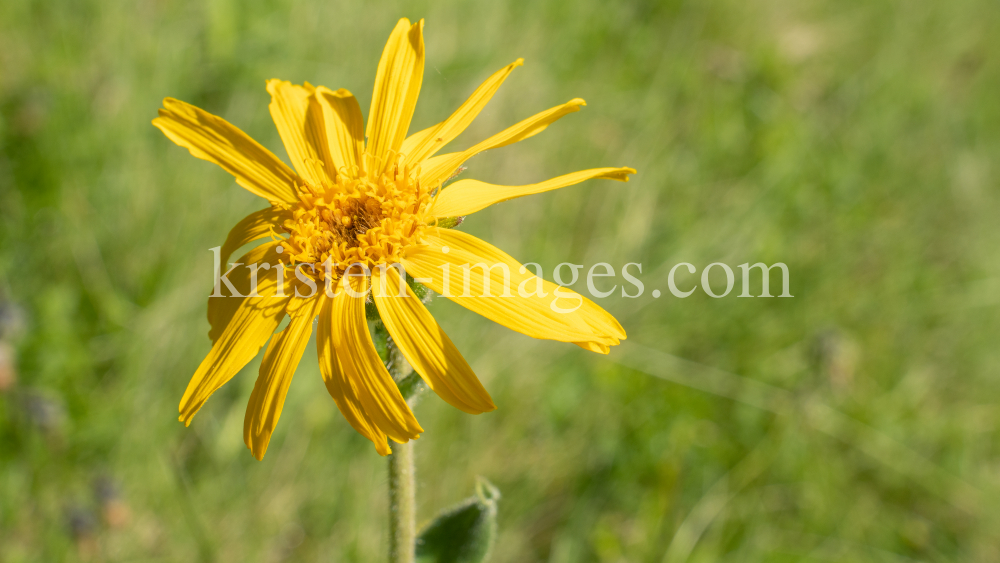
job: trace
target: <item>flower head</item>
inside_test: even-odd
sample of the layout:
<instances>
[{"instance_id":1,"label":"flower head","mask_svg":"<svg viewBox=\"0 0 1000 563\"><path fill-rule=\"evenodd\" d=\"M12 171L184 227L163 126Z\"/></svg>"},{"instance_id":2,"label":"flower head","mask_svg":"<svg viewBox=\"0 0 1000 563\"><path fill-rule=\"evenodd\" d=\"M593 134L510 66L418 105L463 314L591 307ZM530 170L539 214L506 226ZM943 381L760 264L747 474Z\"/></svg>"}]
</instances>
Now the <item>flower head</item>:
<instances>
[{"instance_id":1,"label":"flower head","mask_svg":"<svg viewBox=\"0 0 1000 563\"><path fill-rule=\"evenodd\" d=\"M413 25L404 17L392 31L379 65L366 129L357 99L350 92L272 80L266 84L272 100L269 108L293 167L288 166L229 122L183 102L168 97L153 124L196 157L215 163L234 175L238 184L268 201L269 206L244 218L232 229L220 253L224 264L235 250L253 241L269 239L238 259L237 264L261 265L234 271L229 278L235 291L215 292L208 305L212 349L195 372L180 403L180 419L188 424L204 402L267 345L245 418L244 439L254 456L261 460L281 412L288 387L315 325L319 360L326 387L348 422L384 455L390 453L387 437L403 444L423 431L376 352L366 321L365 303L372 301L398 349L433 391L454 407L475 415L497 408L470 367L415 294L399 270L471 310L530 337L569 342L602 354L626 336L614 318L586 298L533 276L513 258L478 238L443 227L494 203L572 185L594 177L627 181L631 168L602 168L576 172L528 186L502 186L464 179L446 185L467 159L484 150L504 146L537 134L554 121L585 104L578 98L531 117L463 151L437 155L438 151L464 131L521 60L514 61L488 78L450 117L431 127L407 136L422 80L424 60L423 20ZM559 299L576 299L580 306L570 311L555 305ZM285 330L274 333L286 315L291 319ZM468 275L471 264L481 267L482 275ZM273 264L276 275L257 277ZM467 276L442 274L450 269Z\"/></svg>"}]
</instances>

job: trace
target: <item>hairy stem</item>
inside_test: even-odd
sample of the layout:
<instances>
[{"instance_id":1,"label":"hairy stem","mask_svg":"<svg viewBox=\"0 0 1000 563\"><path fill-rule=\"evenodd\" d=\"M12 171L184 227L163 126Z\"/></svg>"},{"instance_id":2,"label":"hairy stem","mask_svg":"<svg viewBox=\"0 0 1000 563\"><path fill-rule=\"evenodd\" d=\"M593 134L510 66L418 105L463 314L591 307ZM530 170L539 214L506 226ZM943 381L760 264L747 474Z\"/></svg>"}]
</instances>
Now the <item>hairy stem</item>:
<instances>
[{"instance_id":1,"label":"hairy stem","mask_svg":"<svg viewBox=\"0 0 1000 563\"><path fill-rule=\"evenodd\" d=\"M413 563L415 551L416 527L415 517L416 513L414 464L414 445L412 441L404 444L392 444L393 453L388 458L389 472L390 528L390 563Z\"/></svg>"},{"instance_id":2,"label":"hairy stem","mask_svg":"<svg viewBox=\"0 0 1000 563\"><path fill-rule=\"evenodd\" d=\"M390 563L413 563L415 558L416 524L416 496L414 452L414 445L411 441L404 444L392 443L393 453L388 457L389 483L389 507L390 531L389 556ZM396 383L403 397L412 409L425 386L406 361L394 344L388 332L380 320L373 322L373 340L386 367Z\"/></svg>"}]
</instances>

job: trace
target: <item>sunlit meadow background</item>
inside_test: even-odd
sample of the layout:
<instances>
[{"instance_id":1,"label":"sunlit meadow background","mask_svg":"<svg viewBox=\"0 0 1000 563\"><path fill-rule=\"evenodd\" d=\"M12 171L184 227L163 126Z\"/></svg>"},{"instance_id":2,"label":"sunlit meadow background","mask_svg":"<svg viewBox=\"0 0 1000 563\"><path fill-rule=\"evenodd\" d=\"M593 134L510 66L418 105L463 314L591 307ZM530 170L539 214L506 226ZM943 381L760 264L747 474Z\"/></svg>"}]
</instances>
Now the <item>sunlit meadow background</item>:
<instances>
[{"instance_id":1,"label":"sunlit meadow background","mask_svg":"<svg viewBox=\"0 0 1000 563\"><path fill-rule=\"evenodd\" d=\"M629 184L597 182L495 206L469 219L462 228L550 271L558 262L642 262L643 297L600 301L626 327L630 339L606 357L512 333L440 298L430 306L493 394L499 410L473 418L428 395L415 410L426 432L417 444L420 521L470 495L479 474L502 490L496 562L1000 561L1000 159L1000 8L991 1L602 1L380 2L3 1L0 18L0 561L383 561L387 534L385 460L343 420L323 387L310 344L265 460L257 463L242 444L242 421L259 360L213 397L187 430L176 420L178 400L209 345L204 301L211 283L211 253L238 219L263 205L215 166L192 158L149 124L164 96L178 97L224 117L285 157L267 110L266 78L349 88L367 110L380 49L398 17L426 18L427 65L415 129L445 118L486 76L520 56L527 59L456 146L464 147L524 117L579 95L589 106L526 142L477 156L465 175L499 183L526 183L593 166L633 166L640 171ZM786 262L791 270L792 299L671 297L665 281L670 266L679 262Z\"/></svg>"}]
</instances>

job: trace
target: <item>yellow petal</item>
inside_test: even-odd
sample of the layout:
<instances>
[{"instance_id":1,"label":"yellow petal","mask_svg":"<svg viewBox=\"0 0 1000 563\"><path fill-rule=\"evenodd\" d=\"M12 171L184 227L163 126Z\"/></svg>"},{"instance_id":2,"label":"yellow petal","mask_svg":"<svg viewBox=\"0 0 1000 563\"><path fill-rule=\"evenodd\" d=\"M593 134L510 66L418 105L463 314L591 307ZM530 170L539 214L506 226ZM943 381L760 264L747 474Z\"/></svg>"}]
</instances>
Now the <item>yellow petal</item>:
<instances>
[{"instance_id":1,"label":"yellow petal","mask_svg":"<svg viewBox=\"0 0 1000 563\"><path fill-rule=\"evenodd\" d=\"M449 185L436 197L431 210L432 216L443 218L469 215L493 204L524 196L531 195L573 185L591 179L609 179L627 182L629 174L634 174L636 170L629 168L598 168L571 173L539 183L519 186L507 186L490 184L475 180L460 180Z\"/></svg>"},{"instance_id":2,"label":"yellow petal","mask_svg":"<svg viewBox=\"0 0 1000 563\"><path fill-rule=\"evenodd\" d=\"M573 344L575 344L586 350L602 354L609 354L610 350L609 346L592 342L577 342Z\"/></svg>"},{"instance_id":3,"label":"yellow petal","mask_svg":"<svg viewBox=\"0 0 1000 563\"><path fill-rule=\"evenodd\" d=\"M282 331L274 335L268 345L259 370L259 375L248 403L244 425L244 441L254 457L260 461L265 455L271 435L280 417L290 383L311 335L313 321L318 311L319 298L296 299L301 302L291 317L289 325Z\"/></svg>"},{"instance_id":4,"label":"yellow petal","mask_svg":"<svg viewBox=\"0 0 1000 563\"><path fill-rule=\"evenodd\" d=\"M274 296L275 282L268 284L265 280L260 283L258 291L261 297L248 297L242 300L220 336L191 379L179 406L180 418L187 425L212 393L228 381L258 353L284 317L288 299ZM234 298L218 298L236 300Z\"/></svg>"},{"instance_id":5,"label":"yellow petal","mask_svg":"<svg viewBox=\"0 0 1000 563\"><path fill-rule=\"evenodd\" d=\"M367 153L374 157L376 171L384 170L395 156L404 140L415 108L422 81L424 63L423 20L411 26L408 19L404 18L397 23L385 47L378 67L366 134L368 140Z\"/></svg>"},{"instance_id":6,"label":"yellow petal","mask_svg":"<svg viewBox=\"0 0 1000 563\"><path fill-rule=\"evenodd\" d=\"M188 149L193 156L217 164L235 177L238 184L255 194L272 202L297 202L295 185L299 180L296 174L272 153L227 121L184 102L171 98L166 98L163 103L165 108L159 110L159 117L153 120L153 124L175 143Z\"/></svg>"},{"instance_id":7,"label":"yellow petal","mask_svg":"<svg viewBox=\"0 0 1000 563\"><path fill-rule=\"evenodd\" d=\"M324 296L320 297L323 302L317 327L317 348L319 363L326 388L345 418L357 432L373 442L379 454L384 456L391 453L386 434L382 432L367 414L360 398L359 385L347 377L340 361L335 352L333 342L333 333L336 329L332 315L332 300Z\"/></svg>"},{"instance_id":8,"label":"yellow petal","mask_svg":"<svg viewBox=\"0 0 1000 563\"><path fill-rule=\"evenodd\" d=\"M356 384L359 398L367 414L381 430L394 440L401 443L418 438L423 431L378 355L371 338L365 316L365 298L353 296L342 286L332 304L332 315L335 326L332 332L334 350L347 378ZM368 282L366 278L344 276L344 283L351 282L355 295L368 293Z\"/></svg>"},{"instance_id":9,"label":"yellow petal","mask_svg":"<svg viewBox=\"0 0 1000 563\"><path fill-rule=\"evenodd\" d=\"M227 276L239 295L244 296L248 295L251 289L251 269L246 267L247 264L271 264L271 270L258 269L258 295L274 295L277 277L273 265L278 263L278 255L275 251L279 243L275 241L257 246L235 261L242 265L237 267ZM207 313L210 326L209 337L213 343L217 341L246 297L232 296L225 284L220 281L220 292L224 297L209 297ZM229 269L228 262L221 262L221 274L226 274ZM267 289L269 293L264 293L262 289Z\"/></svg>"},{"instance_id":10,"label":"yellow petal","mask_svg":"<svg viewBox=\"0 0 1000 563\"><path fill-rule=\"evenodd\" d=\"M318 110L322 116L326 134L329 163L337 173L345 166L349 169L361 164L361 159L364 149L363 119L357 99L345 89L340 89L335 92L321 86L316 89L311 108L313 112Z\"/></svg>"},{"instance_id":11,"label":"yellow petal","mask_svg":"<svg viewBox=\"0 0 1000 563\"><path fill-rule=\"evenodd\" d=\"M317 185L328 179L328 173L325 169L326 136L321 117L309 111L310 101L314 88L310 85L294 85L287 81L272 79L267 81L267 91L273 96L268 108L291 161L299 175Z\"/></svg>"},{"instance_id":12,"label":"yellow petal","mask_svg":"<svg viewBox=\"0 0 1000 563\"><path fill-rule=\"evenodd\" d=\"M459 231L432 228L427 238L428 246L410 250L403 262L407 272L435 291L467 308L511 329L536 338L570 342L595 342L608 346L618 344L617 336L583 313L588 300L568 289L560 288L561 295L558 300L550 288L545 298L533 293L537 283L546 283L532 274L514 259L485 242ZM448 265L447 292L445 286L444 265ZM528 295L522 297L519 292L522 282ZM567 313L577 302L582 306L578 309ZM490 285L488 292L484 282L488 279ZM488 269L488 278L483 273Z\"/></svg>"},{"instance_id":13,"label":"yellow petal","mask_svg":"<svg viewBox=\"0 0 1000 563\"><path fill-rule=\"evenodd\" d=\"M616 318L587 298L581 296L583 303L578 312L587 323L595 332L607 335L613 340L613 344L616 345L620 343L619 341L627 338L625 331ZM560 286L544 280L545 284L544 287L554 290ZM608 353L608 350L604 349L602 353ZM582 347L589 349L585 346Z\"/></svg>"},{"instance_id":14,"label":"yellow petal","mask_svg":"<svg viewBox=\"0 0 1000 563\"><path fill-rule=\"evenodd\" d=\"M580 307L576 312L596 333L608 335L611 339L610 344L594 342L573 342L585 350L608 355L611 346L620 344L620 340L626 339L626 333L616 319L590 300L580 295L579 298L582 303ZM539 277L542 284L542 292L552 295L557 289L563 292L569 291Z\"/></svg>"},{"instance_id":15,"label":"yellow petal","mask_svg":"<svg viewBox=\"0 0 1000 563\"><path fill-rule=\"evenodd\" d=\"M406 283L401 283L405 293L400 293L401 278L396 268L388 267L383 277L378 267L372 271L372 284L374 300L381 318L393 340L409 363L421 376L431 389L451 405L467 413L474 414L491 411L496 409L489 395L459 351Z\"/></svg>"},{"instance_id":16,"label":"yellow petal","mask_svg":"<svg viewBox=\"0 0 1000 563\"><path fill-rule=\"evenodd\" d=\"M220 251L220 263L224 268L234 251L249 243L269 236L273 231L278 229L284 220L291 218L291 214L284 210L272 206L250 214L235 225L231 230Z\"/></svg>"},{"instance_id":17,"label":"yellow petal","mask_svg":"<svg viewBox=\"0 0 1000 563\"><path fill-rule=\"evenodd\" d=\"M525 274L518 274L518 282L529 279L526 289L530 292L534 287L533 281L539 281L542 285L542 292L549 294L548 301L558 290L562 296L555 304L560 308L573 308L573 302L579 301L580 305L573 313L559 313L560 318L572 325L586 324L594 335L602 335L604 338L591 341L603 344L608 344L604 339L610 340L610 345L618 345L620 339L626 339L625 331L614 317L582 295L526 272ZM449 229L436 229L441 242L453 248L457 246L473 254L495 262L508 264L513 276L518 273L522 266L510 256L494 246L478 238L460 231Z\"/></svg>"},{"instance_id":18,"label":"yellow petal","mask_svg":"<svg viewBox=\"0 0 1000 563\"><path fill-rule=\"evenodd\" d=\"M464 131L478 115L514 68L523 65L523 59L519 58L515 62L508 65L491 76L473 92L471 96L449 117L440 123L412 135L405 140L400 148L400 152L405 155L407 164L420 163L437 152Z\"/></svg>"},{"instance_id":19,"label":"yellow petal","mask_svg":"<svg viewBox=\"0 0 1000 563\"><path fill-rule=\"evenodd\" d=\"M586 102L578 98L537 114L489 138L462 152L450 153L433 157L425 161L421 166L421 172L420 181L424 186L435 187L442 183L452 176L455 172L466 160L483 151L508 145L528 138L541 132L550 124L565 115L578 111Z\"/></svg>"},{"instance_id":20,"label":"yellow petal","mask_svg":"<svg viewBox=\"0 0 1000 563\"><path fill-rule=\"evenodd\" d=\"M269 265L270 269L259 268L257 272L258 283L257 294L264 296L277 294L278 269L282 267L276 249L282 241L274 241L257 246L238 259L236 263L242 264L228 274L228 278L240 296L232 296L227 286L219 281L221 297L209 297L207 315L211 328L208 334L213 343L217 341L239 307L250 293L252 284L252 271L247 264ZM282 295L289 297L294 296L296 291L303 295L309 295L313 291L296 278L294 272L283 268L283 280ZM227 263L222 273L226 272L229 266Z\"/></svg>"}]
</instances>

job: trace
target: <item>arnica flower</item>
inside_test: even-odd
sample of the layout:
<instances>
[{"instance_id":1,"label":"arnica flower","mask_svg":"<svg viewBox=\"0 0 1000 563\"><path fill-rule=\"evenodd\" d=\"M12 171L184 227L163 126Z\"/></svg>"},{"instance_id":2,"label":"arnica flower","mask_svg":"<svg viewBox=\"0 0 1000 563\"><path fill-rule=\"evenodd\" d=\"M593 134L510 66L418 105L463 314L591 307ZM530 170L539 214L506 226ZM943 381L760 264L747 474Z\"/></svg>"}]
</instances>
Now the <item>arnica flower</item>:
<instances>
[{"instance_id":1,"label":"arnica flower","mask_svg":"<svg viewBox=\"0 0 1000 563\"><path fill-rule=\"evenodd\" d=\"M423 431L376 351L366 320L366 302L372 302L399 351L437 396L466 413L477 414L497 408L477 376L407 283L393 264L403 265L406 275L473 311L528 336L572 343L602 354L626 336L614 317L584 297L536 277L510 256L476 237L443 227L494 203L569 186L594 177L627 181L631 168L601 168L576 172L531 185L503 186L465 179L445 185L472 155L532 137L563 116L579 110L585 101L575 99L530 117L463 151L435 155L471 123L521 59L492 74L447 120L407 136L420 89L424 67L423 20L413 25L405 17L394 27L379 64L366 128L357 99L348 91L268 80L269 108L294 170L229 122L176 99L167 98L153 125L196 157L212 162L234 175L238 184L268 201L269 206L244 218L232 229L220 253L224 265L235 250L256 240L269 239L237 260L238 264L276 265L274 270L234 268L228 278L240 296L210 297L208 307L212 348L195 373L180 402L180 420L188 424L207 399L267 346L245 416L244 439L256 459L262 459L281 411L289 385L315 325L319 363L326 388L349 423L384 455L391 453L387 437L401 444L417 437ZM320 290L310 292L292 272L305 272ZM469 264L490 267L484 275L460 275ZM371 274L352 275L348 268L365 266ZM274 333L286 315L290 318L286 328ZM277 269L285 274L279 288Z\"/></svg>"}]
</instances>

